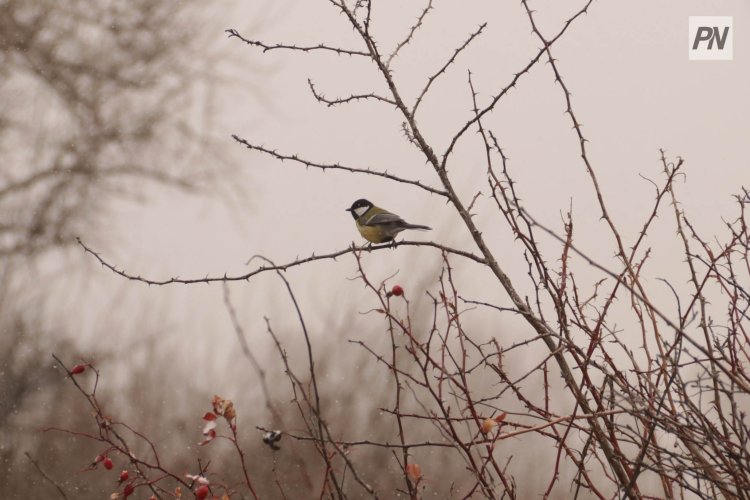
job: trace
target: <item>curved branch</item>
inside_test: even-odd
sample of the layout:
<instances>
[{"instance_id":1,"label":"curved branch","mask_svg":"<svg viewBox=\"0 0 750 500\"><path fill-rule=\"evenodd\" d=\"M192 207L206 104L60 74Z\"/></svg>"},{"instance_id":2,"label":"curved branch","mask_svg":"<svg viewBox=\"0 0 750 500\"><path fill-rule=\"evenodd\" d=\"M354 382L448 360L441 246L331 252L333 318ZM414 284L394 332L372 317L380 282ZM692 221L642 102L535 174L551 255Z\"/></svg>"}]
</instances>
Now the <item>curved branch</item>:
<instances>
[{"instance_id":1,"label":"curved branch","mask_svg":"<svg viewBox=\"0 0 750 500\"><path fill-rule=\"evenodd\" d=\"M396 103L392 100L382 96L378 95L373 92L366 94L353 94L345 98L340 98L330 99L326 98L324 94L318 92L310 78L308 80L308 84L315 99L320 102L325 104L329 107L341 104L344 104L356 101L371 100L377 100L391 105L397 107Z\"/></svg>"},{"instance_id":2,"label":"curved branch","mask_svg":"<svg viewBox=\"0 0 750 500\"><path fill-rule=\"evenodd\" d=\"M394 249L401 246L413 246L432 247L448 253L464 257L480 264L486 264L485 260L469 252L448 247L433 242L405 241L390 243L378 246L370 246L358 247L353 244L345 249L326 254L318 255L313 254L309 257L298 259L285 264L275 265L262 265L247 273L236 276L206 276L202 278L192 278L186 279L175 277L162 280L148 278L132 274L108 262L84 243L77 237L77 242L85 252L90 254L104 267L116 274L131 281L136 281L151 285L160 286L174 284L187 284L241 281L246 281L258 274L269 271L285 271L290 268L297 267L310 262L322 260L334 260L343 255L366 251L367 252L389 249Z\"/></svg>"}]
</instances>

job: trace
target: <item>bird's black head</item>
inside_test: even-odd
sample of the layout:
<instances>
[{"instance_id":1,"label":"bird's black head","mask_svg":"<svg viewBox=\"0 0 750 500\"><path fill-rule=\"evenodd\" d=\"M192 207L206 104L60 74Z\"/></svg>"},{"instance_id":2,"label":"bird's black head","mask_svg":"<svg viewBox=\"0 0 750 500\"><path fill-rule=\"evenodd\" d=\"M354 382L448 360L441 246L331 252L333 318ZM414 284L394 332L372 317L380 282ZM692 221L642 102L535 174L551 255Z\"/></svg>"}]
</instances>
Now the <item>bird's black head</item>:
<instances>
[{"instance_id":1,"label":"bird's black head","mask_svg":"<svg viewBox=\"0 0 750 500\"><path fill-rule=\"evenodd\" d=\"M366 212L374 205L371 202L365 199L357 199L348 210L347 208L346 211L349 211L355 220L362 216Z\"/></svg>"}]
</instances>

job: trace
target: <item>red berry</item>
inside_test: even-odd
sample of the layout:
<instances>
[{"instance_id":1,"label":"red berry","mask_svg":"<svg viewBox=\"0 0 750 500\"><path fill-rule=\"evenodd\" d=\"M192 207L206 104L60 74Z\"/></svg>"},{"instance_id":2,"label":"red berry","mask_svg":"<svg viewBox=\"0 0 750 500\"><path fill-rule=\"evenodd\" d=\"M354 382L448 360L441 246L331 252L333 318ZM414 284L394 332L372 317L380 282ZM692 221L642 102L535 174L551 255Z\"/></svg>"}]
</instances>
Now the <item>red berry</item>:
<instances>
[{"instance_id":1,"label":"red berry","mask_svg":"<svg viewBox=\"0 0 750 500\"><path fill-rule=\"evenodd\" d=\"M86 366L81 364L76 364L78 365L73 366L71 370L71 374L74 375L80 374L84 372L86 368Z\"/></svg>"},{"instance_id":2,"label":"red berry","mask_svg":"<svg viewBox=\"0 0 750 500\"><path fill-rule=\"evenodd\" d=\"M123 498L127 498L129 496L133 493L135 488L132 483L128 483L125 487L123 491Z\"/></svg>"},{"instance_id":3,"label":"red berry","mask_svg":"<svg viewBox=\"0 0 750 500\"><path fill-rule=\"evenodd\" d=\"M119 481L122 482L127 481L129 477L129 474L127 470L123 470L120 475L119 477Z\"/></svg>"},{"instance_id":4,"label":"red berry","mask_svg":"<svg viewBox=\"0 0 750 500\"><path fill-rule=\"evenodd\" d=\"M393 296L402 296L404 292L403 288L399 285L394 285L391 292Z\"/></svg>"},{"instance_id":5,"label":"red berry","mask_svg":"<svg viewBox=\"0 0 750 500\"><path fill-rule=\"evenodd\" d=\"M106 457L105 459L104 457L103 463L104 467L108 470L110 470L113 468L113 464L112 460L108 457Z\"/></svg>"},{"instance_id":6,"label":"red berry","mask_svg":"<svg viewBox=\"0 0 750 500\"><path fill-rule=\"evenodd\" d=\"M204 500L207 496L209 492L209 489L207 485L201 485L195 490L195 494L196 498L200 500Z\"/></svg>"}]
</instances>

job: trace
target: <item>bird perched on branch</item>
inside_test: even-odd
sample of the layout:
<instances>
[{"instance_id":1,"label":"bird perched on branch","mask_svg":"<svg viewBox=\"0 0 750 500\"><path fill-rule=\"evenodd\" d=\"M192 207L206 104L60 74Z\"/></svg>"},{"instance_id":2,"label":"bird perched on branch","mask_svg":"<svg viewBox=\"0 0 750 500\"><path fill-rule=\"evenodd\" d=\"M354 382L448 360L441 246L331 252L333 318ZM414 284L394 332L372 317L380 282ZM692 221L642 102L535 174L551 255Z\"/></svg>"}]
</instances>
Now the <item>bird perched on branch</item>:
<instances>
[{"instance_id":1,"label":"bird perched on branch","mask_svg":"<svg viewBox=\"0 0 750 500\"><path fill-rule=\"evenodd\" d=\"M357 199L348 210L355 220L356 226L362 236L371 243L382 243L393 241L397 234L406 229L431 230L428 226L407 223L399 216L376 206L366 199Z\"/></svg>"}]
</instances>

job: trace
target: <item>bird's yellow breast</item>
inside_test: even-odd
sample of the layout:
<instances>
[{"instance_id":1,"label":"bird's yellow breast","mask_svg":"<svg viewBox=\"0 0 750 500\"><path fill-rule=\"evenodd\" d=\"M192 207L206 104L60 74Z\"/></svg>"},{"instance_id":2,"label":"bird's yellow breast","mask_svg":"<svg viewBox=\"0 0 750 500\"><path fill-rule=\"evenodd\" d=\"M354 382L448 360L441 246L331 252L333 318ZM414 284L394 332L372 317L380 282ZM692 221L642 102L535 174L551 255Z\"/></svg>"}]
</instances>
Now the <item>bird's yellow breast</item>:
<instances>
[{"instance_id":1,"label":"bird's yellow breast","mask_svg":"<svg viewBox=\"0 0 750 500\"><path fill-rule=\"evenodd\" d=\"M362 236L367 240L372 243L384 243L393 240L393 237L386 234L386 232L376 225L371 226L361 225L357 220L356 224L357 228Z\"/></svg>"}]
</instances>

